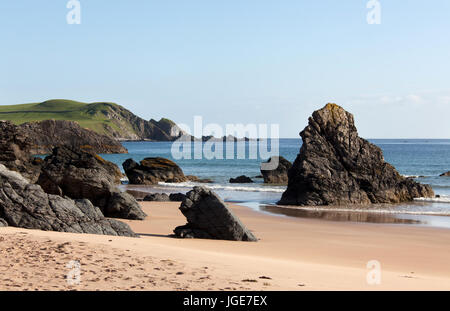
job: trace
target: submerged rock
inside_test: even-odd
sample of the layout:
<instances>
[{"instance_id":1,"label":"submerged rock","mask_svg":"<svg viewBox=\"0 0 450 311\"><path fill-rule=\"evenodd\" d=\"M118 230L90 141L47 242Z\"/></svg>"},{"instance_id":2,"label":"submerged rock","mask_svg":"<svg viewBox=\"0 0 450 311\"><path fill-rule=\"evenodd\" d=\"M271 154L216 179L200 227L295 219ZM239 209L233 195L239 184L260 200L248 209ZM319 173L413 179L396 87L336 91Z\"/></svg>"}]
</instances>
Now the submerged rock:
<instances>
[{"instance_id":1,"label":"submerged rock","mask_svg":"<svg viewBox=\"0 0 450 311\"><path fill-rule=\"evenodd\" d=\"M217 194L203 187L194 187L193 191L188 192L185 199L180 206L180 210L187 219L188 223L186 225L175 228L174 232L177 237L182 238L192 238L211 239L241 241L257 241L256 238L227 207Z\"/></svg>"},{"instance_id":2,"label":"submerged rock","mask_svg":"<svg viewBox=\"0 0 450 311\"><path fill-rule=\"evenodd\" d=\"M359 137L352 115L336 104L327 104L324 108L313 113L308 125L301 134L303 142L300 152L288 174L289 180L288 187L278 204L285 205L334 205L357 204L386 203L397 203L410 201L418 197L434 197L434 192L430 186L420 184L411 179L404 178L397 172L393 166L385 162L382 152L380 148Z\"/></svg>"},{"instance_id":3,"label":"submerged rock","mask_svg":"<svg viewBox=\"0 0 450 311\"><path fill-rule=\"evenodd\" d=\"M106 219L98 208L92 205L90 201L85 199L79 200L73 200L59 196L45 193L39 185L33 184L18 173L8 170L4 165L0 165L0 218L6 219L7 224L14 227L52 231L80 233L100 234L120 236L128 236L133 237L137 236L130 228L127 224L114 220Z\"/></svg>"},{"instance_id":4,"label":"submerged rock","mask_svg":"<svg viewBox=\"0 0 450 311\"><path fill-rule=\"evenodd\" d=\"M177 164L170 160L163 158L158 157L154 158L146 158L139 163L139 164L132 159L128 159L122 164L130 184L140 184L153 185L159 182L165 182L176 183L188 181L181 168Z\"/></svg>"},{"instance_id":5,"label":"submerged rock","mask_svg":"<svg viewBox=\"0 0 450 311\"><path fill-rule=\"evenodd\" d=\"M213 183L214 181L212 179L206 178L203 179L193 175L189 175L187 176L186 177L186 178L188 181L200 183Z\"/></svg>"},{"instance_id":6,"label":"submerged rock","mask_svg":"<svg viewBox=\"0 0 450 311\"><path fill-rule=\"evenodd\" d=\"M231 183L253 183L253 181L250 177L244 175L234 178L232 178L228 181Z\"/></svg>"},{"instance_id":7,"label":"submerged rock","mask_svg":"<svg viewBox=\"0 0 450 311\"><path fill-rule=\"evenodd\" d=\"M273 184L288 184L288 170L292 167L292 163L287 160L281 156L276 157L272 157L266 162L262 165L261 170L262 175L264 179L264 183ZM264 167L270 164L276 165L277 162L278 164L274 169L268 170L264 169Z\"/></svg>"},{"instance_id":8,"label":"submerged rock","mask_svg":"<svg viewBox=\"0 0 450 311\"><path fill-rule=\"evenodd\" d=\"M42 171L37 182L46 193L67 196L73 199L88 199L103 212L104 216L108 217L143 220L146 215L132 195L120 191L114 184L115 179L114 172L119 169L114 164L103 159L97 155L83 150L63 147L54 148L52 155L46 157L42 166Z\"/></svg>"},{"instance_id":9,"label":"submerged rock","mask_svg":"<svg viewBox=\"0 0 450 311\"><path fill-rule=\"evenodd\" d=\"M450 177L450 171L445 173L444 173L439 176L441 177Z\"/></svg>"}]
</instances>

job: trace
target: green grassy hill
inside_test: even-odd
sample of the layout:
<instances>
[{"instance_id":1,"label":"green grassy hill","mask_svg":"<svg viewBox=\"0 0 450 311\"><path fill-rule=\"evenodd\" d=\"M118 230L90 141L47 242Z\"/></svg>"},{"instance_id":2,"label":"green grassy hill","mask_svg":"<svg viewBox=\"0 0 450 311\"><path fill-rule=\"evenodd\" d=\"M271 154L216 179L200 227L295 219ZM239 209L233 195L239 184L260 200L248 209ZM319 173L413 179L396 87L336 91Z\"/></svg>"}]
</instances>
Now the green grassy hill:
<instances>
[{"instance_id":1,"label":"green grassy hill","mask_svg":"<svg viewBox=\"0 0 450 311\"><path fill-rule=\"evenodd\" d=\"M0 120L8 120L18 125L23 123L47 120L51 119L58 120L66 120L78 122L82 127L90 129L98 133L121 139L130 139L135 140L144 139L165 141L174 139L170 133L170 127L167 126L169 121L172 127L177 125L168 119L155 120L147 121L138 117L123 107L114 103L103 102L89 103L84 103L75 101L59 99L45 101L41 103L35 103L5 106L0 106Z\"/></svg>"}]
</instances>

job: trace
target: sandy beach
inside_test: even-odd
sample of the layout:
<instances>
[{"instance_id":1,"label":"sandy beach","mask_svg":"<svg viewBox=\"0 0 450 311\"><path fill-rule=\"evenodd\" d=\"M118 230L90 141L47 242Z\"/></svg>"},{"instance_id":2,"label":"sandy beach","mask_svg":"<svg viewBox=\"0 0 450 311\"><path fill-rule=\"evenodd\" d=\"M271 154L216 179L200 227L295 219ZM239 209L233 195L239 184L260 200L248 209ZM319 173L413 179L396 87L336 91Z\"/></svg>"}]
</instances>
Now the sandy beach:
<instances>
[{"instance_id":1,"label":"sandy beach","mask_svg":"<svg viewBox=\"0 0 450 311\"><path fill-rule=\"evenodd\" d=\"M233 210L261 241L255 243L201 240L182 240L169 237L174 227L186 221L178 210L179 203L165 203L140 203L150 216L146 221L126 221L142 238L130 238L49 232L11 228L0 228L0 290L450 290L450 244L450 230L400 225L363 224L283 217L264 214L240 206L230 205ZM381 284L369 285L367 281L367 262L377 260L381 265ZM66 266L72 261L80 261L80 283L68 283L66 277L72 267Z\"/></svg>"}]
</instances>

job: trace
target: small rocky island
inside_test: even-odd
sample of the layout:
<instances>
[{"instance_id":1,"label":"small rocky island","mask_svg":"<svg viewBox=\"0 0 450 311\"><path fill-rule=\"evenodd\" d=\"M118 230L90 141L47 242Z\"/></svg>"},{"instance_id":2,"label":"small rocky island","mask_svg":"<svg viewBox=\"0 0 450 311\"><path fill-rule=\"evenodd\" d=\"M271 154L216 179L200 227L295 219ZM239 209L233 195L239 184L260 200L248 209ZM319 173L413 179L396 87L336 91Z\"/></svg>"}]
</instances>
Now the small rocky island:
<instances>
[{"instance_id":1,"label":"small rocky island","mask_svg":"<svg viewBox=\"0 0 450 311\"><path fill-rule=\"evenodd\" d=\"M381 149L366 140L359 137L354 121L354 116L336 104L327 104L324 108L314 112L309 121L309 125L300 133L303 143L300 152L288 174L288 187L278 204L285 205L309 206L384 203L396 203L407 202L419 197L434 197L434 193L430 185L423 185L400 175L393 166L385 162Z\"/></svg>"}]
</instances>

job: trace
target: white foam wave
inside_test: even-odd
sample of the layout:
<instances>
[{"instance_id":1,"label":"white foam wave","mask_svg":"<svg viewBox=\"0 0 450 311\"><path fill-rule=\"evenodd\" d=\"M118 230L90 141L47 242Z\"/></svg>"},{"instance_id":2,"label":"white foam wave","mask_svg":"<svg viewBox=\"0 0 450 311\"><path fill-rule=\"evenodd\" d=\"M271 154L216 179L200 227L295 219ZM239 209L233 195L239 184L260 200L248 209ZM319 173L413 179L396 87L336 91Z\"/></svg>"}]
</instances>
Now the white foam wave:
<instances>
[{"instance_id":1,"label":"white foam wave","mask_svg":"<svg viewBox=\"0 0 450 311\"><path fill-rule=\"evenodd\" d=\"M414 201L421 202L439 203L450 203L450 197L446 196L442 196L438 198L437 197L433 198L415 198Z\"/></svg>"},{"instance_id":2,"label":"white foam wave","mask_svg":"<svg viewBox=\"0 0 450 311\"><path fill-rule=\"evenodd\" d=\"M195 186L202 186L209 189L214 190L236 191L249 192L265 192L282 193L285 191L285 187L253 186L234 186L218 184L213 184L195 183L191 182L175 183L169 183L161 182L157 184L164 187L185 188L191 188Z\"/></svg>"}]
</instances>

